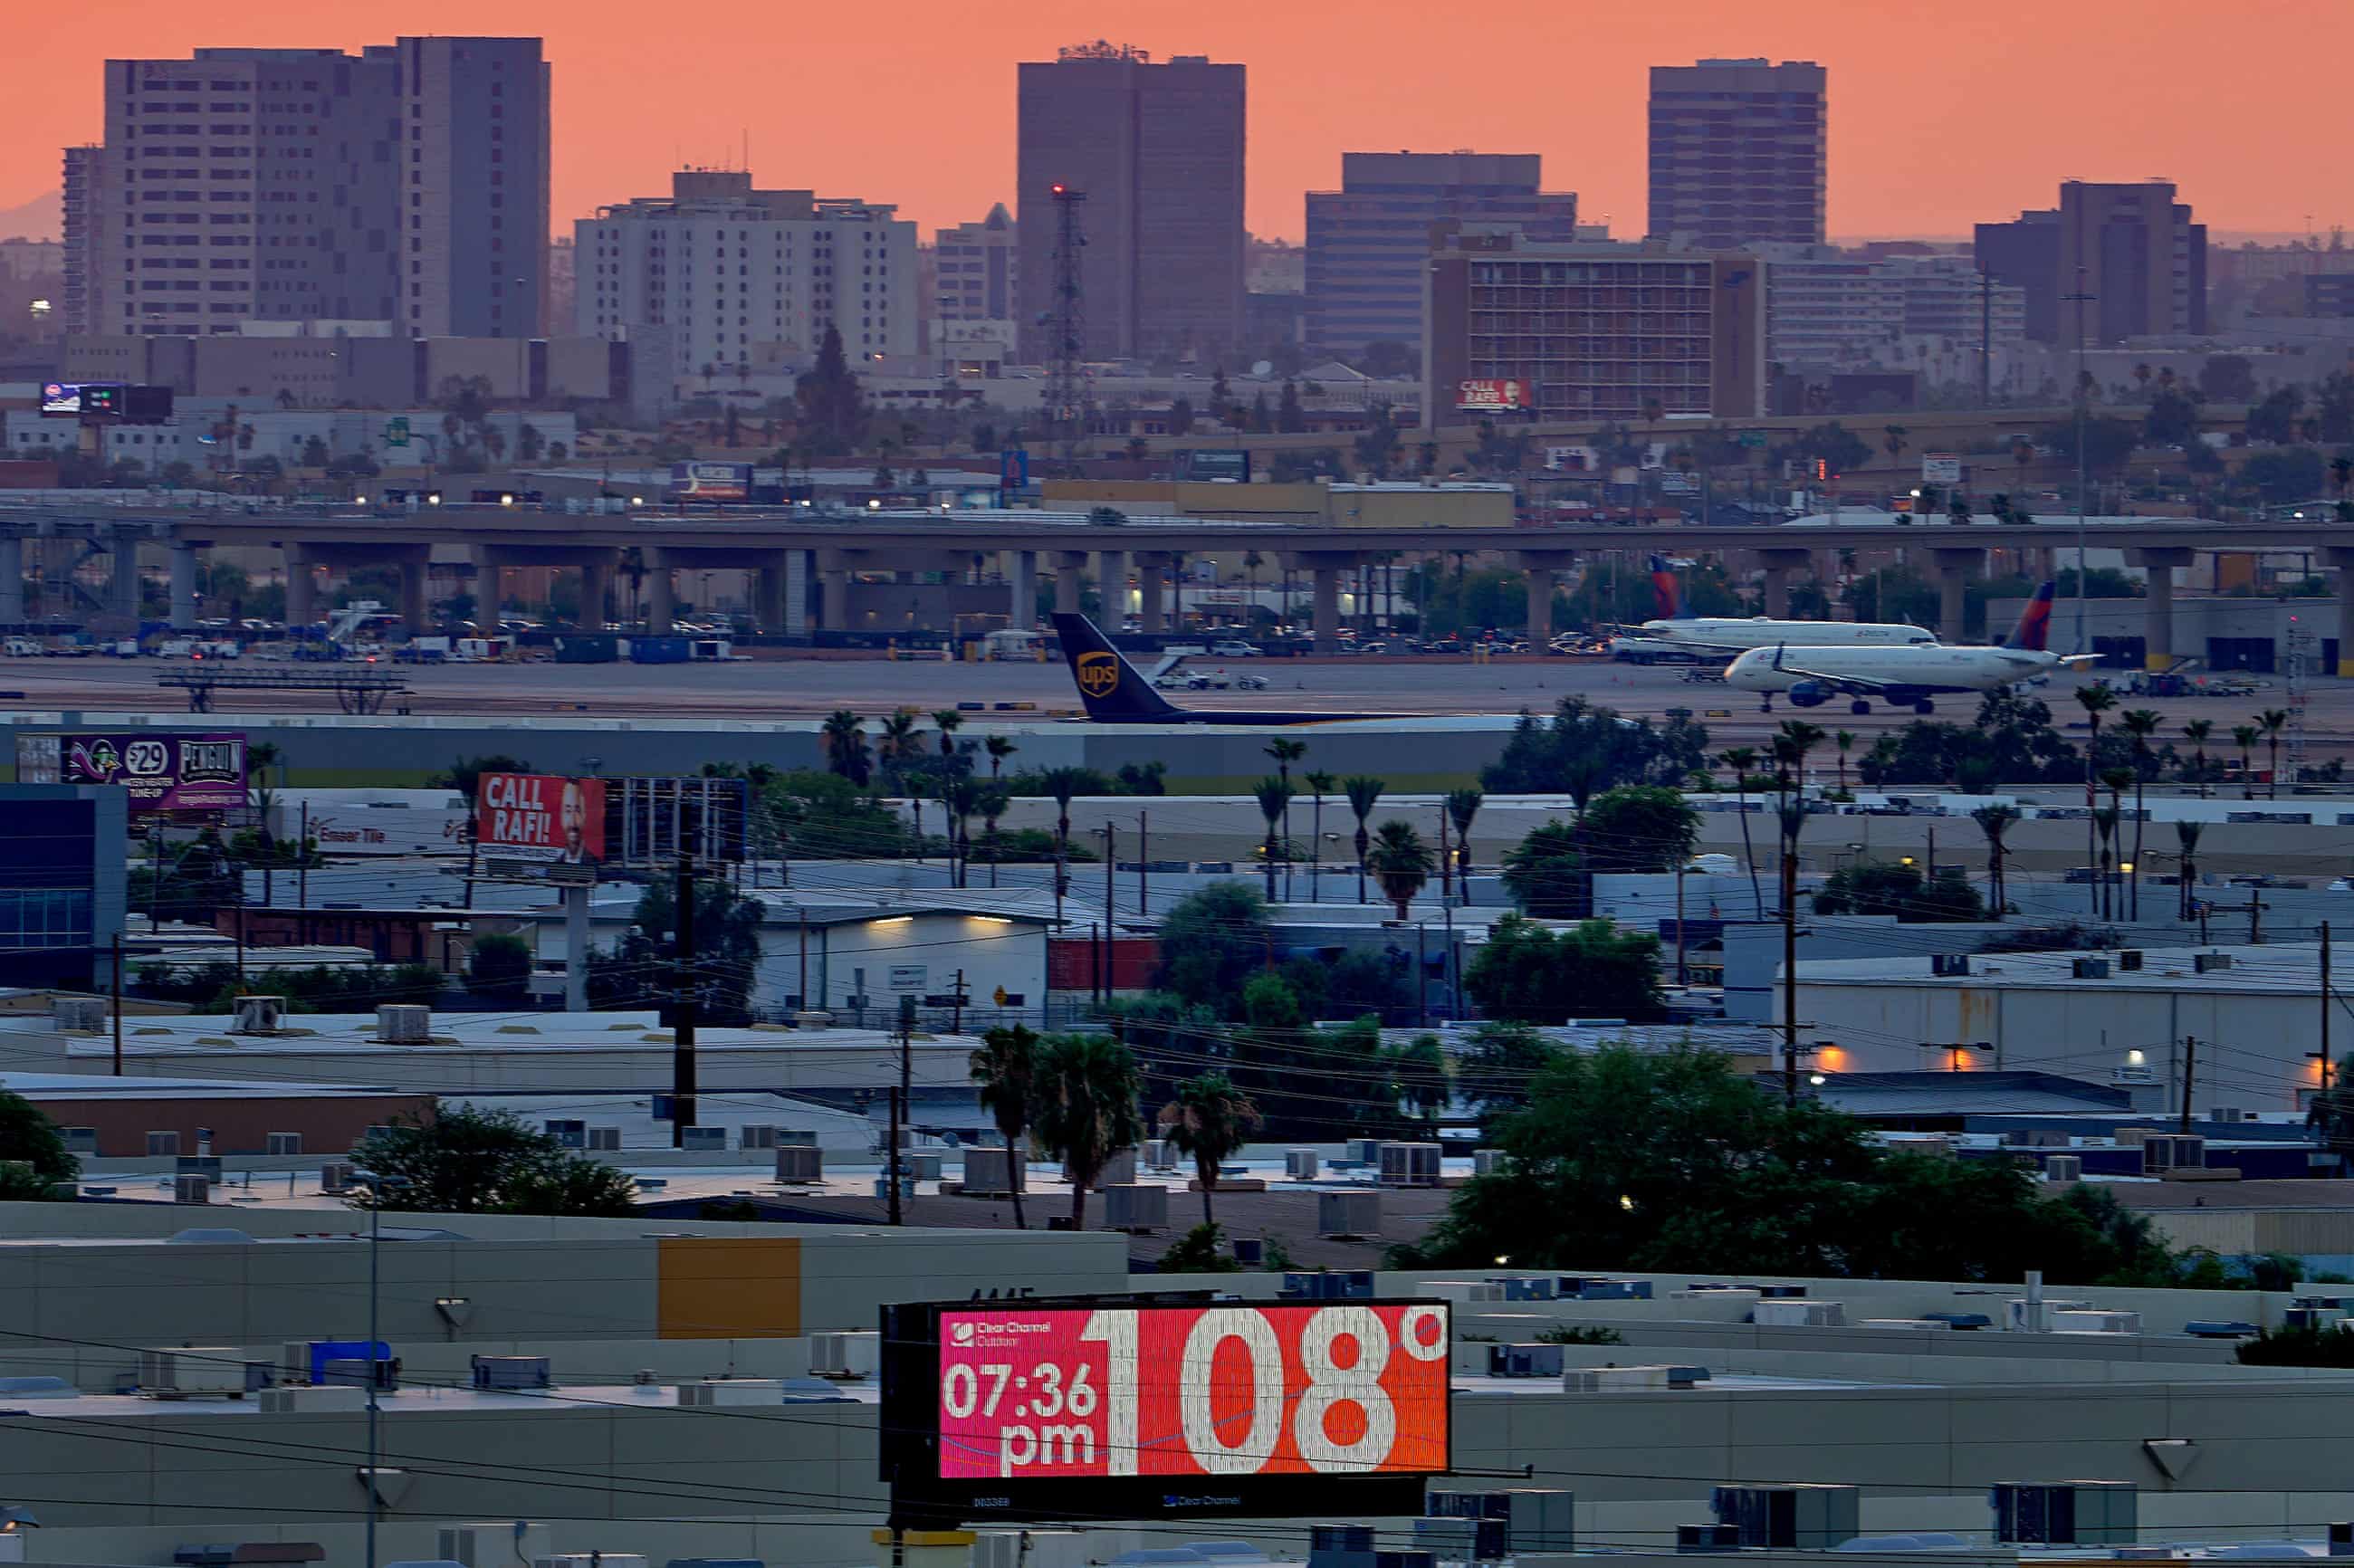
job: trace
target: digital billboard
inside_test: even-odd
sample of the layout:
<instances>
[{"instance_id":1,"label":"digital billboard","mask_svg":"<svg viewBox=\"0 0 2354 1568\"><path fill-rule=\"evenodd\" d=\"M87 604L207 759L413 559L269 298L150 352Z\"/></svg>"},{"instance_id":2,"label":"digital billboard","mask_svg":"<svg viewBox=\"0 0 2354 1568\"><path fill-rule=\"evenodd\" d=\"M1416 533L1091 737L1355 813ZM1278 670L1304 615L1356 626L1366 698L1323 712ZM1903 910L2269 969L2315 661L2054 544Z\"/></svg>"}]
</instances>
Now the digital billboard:
<instances>
[{"instance_id":1,"label":"digital billboard","mask_svg":"<svg viewBox=\"0 0 2354 1568\"><path fill-rule=\"evenodd\" d=\"M241 809L248 804L245 737L241 734L177 735L121 734L69 734L19 736L17 746L17 778L20 782L109 785L123 788L129 795L129 812L133 819L174 811L220 811Z\"/></svg>"},{"instance_id":2,"label":"digital billboard","mask_svg":"<svg viewBox=\"0 0 2354 1568\"><path fill-rule=\"evenodd\" d=\"M1518 410L1527 406L1527 382L1515 378L1470 378L1458 381L1457 405L1458 410L1499 412Z\"/></svg>"},{"instance_id":3,"label":"digital billboard","mask_svg":"<svg viewBox=\"0 0 2354 1568\"><path fill-rule=\"evenodd\" d=\"M1016 1300L885 1309L885 1431L914 1434L886 1441L884 1463L896 1513L928 1520L1085 1519L1178 1511L1267 1515L1409 1512L1419 1507L1423 1479L1449 1469L1449 1308L1440 1301L1260 1303L1107 1298L1080 1302Z\"/></svg>"},{"instance_id":4,"label":"digital billboard","mask_svg":"<svg viewBox=\"0 0 2354 1568\"><path fill-rule=\"evenodd\" d=\"M748 498L755 472L751 464L722 461L684 461L673 463L669 489L673 500L742 502Z\"/></svg>"},{"instance_id":5,"label":"digital billboard","mask_svg":"<svg viewBox=\"0 0 2354 1568\"><path fill-rule=\"evenodd\" d=\"M100 417L108 418L118 417L123 412L124 386L119 383L75 383L49 382L43 384L39 411L42 416L63 418Z\"/></svg>"},{"instance_id":6,"label":"digital billboard","mask_svg":"<svg viewBox=\"0 0 2354 1568\"><path fill-rule=\"evenodd\" d=\"M479 780L475 823L476 842L482 853L493 861L536 867L592 866L605 859L606 786L604 779L510 773L487 773Z\"/></svg>"}]
</instances>

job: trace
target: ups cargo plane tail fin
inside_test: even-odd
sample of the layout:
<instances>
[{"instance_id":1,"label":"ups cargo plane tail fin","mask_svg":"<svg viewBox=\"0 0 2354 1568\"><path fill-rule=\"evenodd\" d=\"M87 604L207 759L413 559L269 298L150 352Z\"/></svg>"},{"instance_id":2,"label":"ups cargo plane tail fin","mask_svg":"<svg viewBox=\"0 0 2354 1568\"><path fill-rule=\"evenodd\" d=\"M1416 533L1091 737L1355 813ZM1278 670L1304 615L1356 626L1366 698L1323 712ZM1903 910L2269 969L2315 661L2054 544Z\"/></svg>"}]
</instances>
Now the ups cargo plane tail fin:
<instances>
[{"instance_id":1,"label":"ups cargo plane tail fin","mask_svg":"<svg viewBox=\"0 0 2354 1568\"><path fill-rule=\"evenodd\" d=\"M1102 722L1131 722L1184 718L1184 713L1161 697L1087 616L1057 612L1053 618L1061 646L1088 717Z\"/></svg>"}]
</instances>

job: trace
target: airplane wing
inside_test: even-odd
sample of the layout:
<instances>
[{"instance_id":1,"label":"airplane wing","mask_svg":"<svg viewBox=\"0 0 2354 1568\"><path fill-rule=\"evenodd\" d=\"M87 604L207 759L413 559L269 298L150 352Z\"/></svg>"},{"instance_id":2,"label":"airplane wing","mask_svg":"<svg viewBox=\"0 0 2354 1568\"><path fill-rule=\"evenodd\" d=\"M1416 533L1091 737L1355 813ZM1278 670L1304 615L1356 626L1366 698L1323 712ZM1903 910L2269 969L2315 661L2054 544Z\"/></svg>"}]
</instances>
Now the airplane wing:
<instances>
[{"instance_id":1,"label":"airplane wing","mask_svg":"<svg viewBox=\"0 0 2354 1568\"><path fill-rule=\"evenodd\" d=\"M2104 655L2094 653L2059 656L2055 662L2061 666L2066 666L2096 663Z\"/></svg>"},{"instance_id":2,"label":"airplane wing","mask_svg":"<svg viewBox=\"0 0 2354 1568\"><path fill-rule=\"evenodd\" d=\"M1776 667L1784 673L1816 682L1829 688L1859 695L1878 695L1896 688L1901 683L1885 682L1860 676L1833 674L1808 670L1778 661ZM1905 685L1906 690L1915 689L1910 685Z\"/></svg>"},{"instance_id":3,"label":"airplane wing","mask_svg":"<svg viewBox=\"0 0 2354 1568\"><path fill-rule=\"evenodd\" d=\"M1653 641L1671 644L1677 648L1701 653L1713 653L1734 657L1750 651L1755 644L1738 645L1699 639L1674 633L1658 634L1640 634Z\"/></svg>"}]
</instances>

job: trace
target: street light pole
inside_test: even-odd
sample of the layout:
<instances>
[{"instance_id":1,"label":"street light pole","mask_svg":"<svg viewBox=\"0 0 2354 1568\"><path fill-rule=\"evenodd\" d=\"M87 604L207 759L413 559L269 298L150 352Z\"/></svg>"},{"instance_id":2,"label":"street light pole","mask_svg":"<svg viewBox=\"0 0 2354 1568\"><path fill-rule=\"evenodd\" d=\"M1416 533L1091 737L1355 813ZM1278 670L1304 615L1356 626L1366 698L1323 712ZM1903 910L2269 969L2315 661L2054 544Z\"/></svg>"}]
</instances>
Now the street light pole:
<instances>
[{"instance_id":1,"label":"street light pole","mask_svg":"<svg viewBox=\"0 0 2354 1568\"><path fill-rule=\"evenodd\" d=\"M369 1190L370 1227L369 1243L367 1349L366 1358L366 1459L363 1480L365 1510L365 1568L376 1568L378 1492L380 1387L379 1339L380 1222L384 1192L408 1186L407 1179L373 1172L360 1172Z\"/></svg>"},{"instance_id":2,"label":"street light pole","mask_svg":"<svg viewBox=\"0 0 2354 1568\"><path fill-rule=\"evenodd\" d=\"M2075 423L2076 472L2075 497L2078 581L2076 587L2074 653L2084 653L2088 649L2086 631L2087 546L2085 492L2087 482L2086 434L2090 393L2084 368L2084 305L2095 297L2083 289L2084 269L2081 262L2076 269L2078 290L2062 298L2075 304L2076 333Z\"/></svg>"}]
</instances>

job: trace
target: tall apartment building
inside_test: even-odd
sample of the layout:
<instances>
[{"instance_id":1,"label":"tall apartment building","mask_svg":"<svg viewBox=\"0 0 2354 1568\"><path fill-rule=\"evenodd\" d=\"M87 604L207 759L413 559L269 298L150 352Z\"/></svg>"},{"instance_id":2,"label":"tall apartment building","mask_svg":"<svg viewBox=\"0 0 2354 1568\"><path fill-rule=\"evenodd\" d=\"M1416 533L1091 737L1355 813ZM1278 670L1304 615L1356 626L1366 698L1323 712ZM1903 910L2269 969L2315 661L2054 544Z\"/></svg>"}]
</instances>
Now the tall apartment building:
<instances>
[{"instance_id":1,"label":"tall apartment building","mask_svg":"<svg viewBox=\"0 0 2354 1568\"><path fill-rule=\"evenodd\" d=\"M1978 262L1999 281L2026 290L2028 335L2062 345L2115 344L2135 336L2200 333L2206 330L2207 232L2169 181L2154 180L2137 183L2063 182L2057 208L2025 212L2014 222L1977 226L1976 252Z\"/></svg>"},{"instance_id":2,"label":"tall apartment building","mask_svg":"<svg viewBox=\"0 0 2354 1568\"><path fill-rule=\"evenodd\" d=\"M1050 358L1048 320L1055 303L1058 185L1085 194L1079 266L1087 357L1174 357L1209 363L1243 350L1246 68L1184 55L1157 65L1142 51L1101 43L1064 49L1055 60L1019 65L1017 187L1021 355L1033 363Z\"/></svg>"},{"instance_id":3,"label":"tall apartment building","mask_svg":"<svg viewBox=\"0 0 2354 1568\"><path fill-rule=\"evenodd\" d=\"M854 361L917 353L919 313L916 226L895 217L895 206L817 197L811 190L756 190L749 172L690 170L674 174L671 196L633 199L576 223L577 332L617 341L659 329L672 343L677 376L804 358L816 353L829 326L840 329L845 351Z\"/></svg>"},{"instance_id":4,"label":"tall apartment building","mask_svg":"<svg viewBox=\"0 0 2354 1568\"><path fill-rule=\"evenodd\" d=\"M1821 244L1826 238L1827 108L1825 68L1812 62L1747 59L1702 59L1691 67L1652 67L1649 114L1649 234L1706 249L1727 249L1761 242Z\"/></svg>"},{"instance_id":5,"label":"tall apartment building","mask_svg":"<svg viewBox=\"0 0 2354 1568\"><path fill-rule=\"evenodd\" d=\"M1969 258L1953 255L1874 255L1829 246L1752 248L1767 268L1768 357L1793 373L1873 366L1905 368L1924 338L1997 348L2014 347L2024 334L2025 291L1985 279Z\"/></svg>"},{"instance_id":6,"label":"tall apartment building","mask_svg":"<svg viewBox=\"0 0 2354 1568\"><path fill-rule=\"evenodd\" d=\"M1439 235L1427 270L1423 393L1426 418L1435 425L1475 422L1497 407L1542 418L1642 420L1659 413L1747 418L1764 411L1766 371L1763 264L1749 253L1679 251L1659 242L1538 244L1514 227L1466 226Z\"/></svg>"},{"instance_id":7,"label":"tall apartment building","mask_svg":"<svg viewBox=\"0 0 2354 1568\"><path fill-rule=\"evenodd\" d=\"M68 300L80 299L80 330L96 334L195 335L234 333L244 320L387 320L409 335L535 336L542 329L548 210L547 71L537 39L432 37L368 47L357 57L329 49L198 49L188 58L108 61L104 145L67 150Z\"/></svg>"},{"instance_id":8,"label":"tall apartment building","mask_svg":"<svg viewBox=\"0 0 2354 1568\"><path fill-rule=\"evenodd\" d=\"M934 315L939 323L1010 322L1015 316L1019 271L1017 229L1012 216L1002 203L995 204L984 219L935 231Z\"/></svg>"},{"instance_id":9,"label":"tall apartment building","mask_svg":"<svg viewBox=\"0 0 2354 1568\"><path fill-rule=\"evenodd\" d=\"M1431 251L1432 225L1444 221L1519 225L1535 242L1558 244L1576 238L1576 198L1574 193L1543 193L1539 154L1423 154L1344 153L1341 191L1310 193L1306 199L1307 341L1311 353L1350 355L1380 340L1412 345L1421 341L1425 271Z\"/></svg>"}]
</instances>

